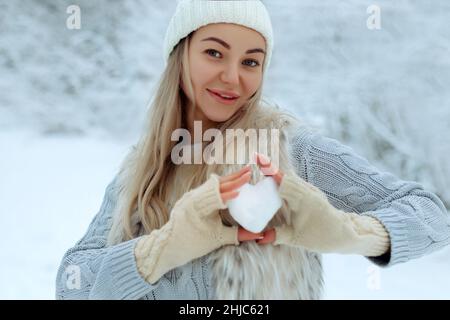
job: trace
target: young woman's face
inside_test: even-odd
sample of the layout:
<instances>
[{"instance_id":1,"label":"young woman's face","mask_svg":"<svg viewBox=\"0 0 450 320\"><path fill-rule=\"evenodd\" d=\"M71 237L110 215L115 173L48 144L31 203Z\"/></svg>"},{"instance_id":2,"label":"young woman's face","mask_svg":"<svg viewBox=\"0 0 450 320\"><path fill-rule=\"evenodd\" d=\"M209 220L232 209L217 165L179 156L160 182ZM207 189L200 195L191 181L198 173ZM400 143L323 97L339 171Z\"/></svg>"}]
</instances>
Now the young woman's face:
<instances>
[{"instance_id":1,"label":"young woman's face","mask_svg":"<svg viewBox=\"0 0 450 320\"><path fill-rule=\"evenodd\" d=\"M217 122L222 122L227 120L253 96L261 84L263 75L262 69L265 57L266 46L264 37L259 33L251 29L235 24L219 23L221 24L210 24L195 31L191 39L189 50L189 59L191 79L197 105L196 114L194 120L203 120ZM229 96L237 96L230 101L219 97L212 92L214 92ZM187 96L191 99L184 88L183 89Z\"/></svg>"}]
</instances>

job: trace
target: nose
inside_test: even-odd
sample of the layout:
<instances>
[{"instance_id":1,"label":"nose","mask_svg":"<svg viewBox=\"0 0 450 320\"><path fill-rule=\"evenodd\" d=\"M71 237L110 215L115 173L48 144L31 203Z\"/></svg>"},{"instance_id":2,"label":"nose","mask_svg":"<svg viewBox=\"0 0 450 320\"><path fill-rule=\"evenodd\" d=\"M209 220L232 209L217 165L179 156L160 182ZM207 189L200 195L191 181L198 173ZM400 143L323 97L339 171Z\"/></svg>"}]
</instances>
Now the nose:
<instances>
[{"instance_id":1,"label":"nose","mask_svg":"<svg viewBox=\"0 0 450 320\"><path fill-rule=\"evenodd\" d=\"M225 70L221 73L221 80L225 83L229 84L231 86L238 86L239 84L239 76L240 78L239 70L239 66L236 66L235 63L230 63L225 66Z\"/></svg>"}]
</instances>

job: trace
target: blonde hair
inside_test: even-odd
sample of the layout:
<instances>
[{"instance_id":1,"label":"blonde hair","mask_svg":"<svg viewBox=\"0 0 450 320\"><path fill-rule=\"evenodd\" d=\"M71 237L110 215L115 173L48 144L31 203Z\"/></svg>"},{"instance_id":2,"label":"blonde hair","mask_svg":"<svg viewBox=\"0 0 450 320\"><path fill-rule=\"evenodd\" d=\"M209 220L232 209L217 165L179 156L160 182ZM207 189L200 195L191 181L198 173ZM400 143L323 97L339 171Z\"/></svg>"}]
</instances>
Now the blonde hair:
<instances>
[{"instance_id":1,"label":"blonde hair","mask_svg":"<svg viewBox=\"0 0 450 320\"><path fill-rule=\"evenodd\" d=\"M116 214L121 221L112 226L121 230L111 231L109 243L115 243L132 239L142 232L146 234L161 227L168 221L170 212L169 199L171 195L178 199L186 192L205 182L211 173L222 174L227 171L232 171L240 167L235 165L195 165L195 173L189 176L188 181L184 181L182 185L174 185L172 189L168 190L168 181L173 178L176 173L177 167L171 160L171 151L177 142L169 140L173 131L185 125L185 107L188 103L188 99L181 88L182 82L191 97L195 97L191 81L189 70L188 52L192 32L176 46L169 57L168 63L158 83L156 92L148 110L143 134L121 165L120 171L123 177L119 196L123 198ZM223 123L219 123L217 129L223 131L230 128L238 128L245 129L259 126L258 121L269 118L273 120L273 125L278 128L296 121L295 117L272 106L262 98L262 84L256 92L232 117ZM281 157L280 162L290 161L285 157ZM117 240L117 232L122 235ZM262 112L263 105L268 106ZM285 165L285 171L291 169ZM192 104L196 107L195 98Z\"/></svg>"}]
</instances>

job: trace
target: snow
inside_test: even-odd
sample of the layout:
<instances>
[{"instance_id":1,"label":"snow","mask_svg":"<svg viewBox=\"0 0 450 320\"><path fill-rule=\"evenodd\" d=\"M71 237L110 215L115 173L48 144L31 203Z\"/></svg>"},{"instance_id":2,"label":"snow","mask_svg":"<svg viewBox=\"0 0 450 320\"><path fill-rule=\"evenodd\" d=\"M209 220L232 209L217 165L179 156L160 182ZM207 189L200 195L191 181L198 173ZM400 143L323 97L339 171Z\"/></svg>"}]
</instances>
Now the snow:
<instances>
[{"instance_id":1,"label":"snow","mask_svg":"<svg viewBox=\"0 0 450 320\"><path fill-rule=\"evenodd\" d=\"M66 8L74 2L67 0L0 1L0 202L0 223L6 233L0 254L0 298L52 298L57 267L64 252L80 238L100 206L104 191L129 147L136 139L141 131L146 108L163 68L162 43L165 30L176 1L144 0L112 2L107 0L77 0L81 10L81 30L66 29ZM367 7L374 3L368 0L325 1L305 0L265 0L273 21L275 36L275 49L264 87L266 97L316 126L321 131L351 146L379 168L391 172L404 179L418 181L437 194L450 209L450 167L447 162L450 151L450 92L447 88L450 81L450 37L448 31L450 8L448 1L379 0L375 3L381 7L381 30L367 30ZM389 269L372 269L370 262L360 257L326 255L327 298L450 298L449 250L445 249L432 255ZM370 290L367 283L378 277L381 290Z\"/></svg>"},{"instance_id":2,"label":"snow","mask_svg":"<svg viewBox=\"0 0 450 320\"><path fill-rule=\"evenodd\" d=\"M2 153L0 168L1 175L0 192L0 202L2 206L0 217L4 242L0 251L0 299L54 299L54 283L58 266L65 251L81 238L93 217L99 210L106 186L110 182L127 150L130 143L119 143L101 136L91 137L37 136L32 131L16 131L0 132L0 150L8 150ZM362 256L324 255L325 282L325 299L450 299L450 277L448 273L450 262L450 248L446 248L428 256L386 269L379 269Z\"/></svg>"},{"instance_id":3,"label":"snow","mask_svg":"<svg viewBox=\"0 0 450 320\"><path fill-rule=\"evenodd\" d=\"M95 213L99 210L105 187L115 172L126 147L105 139L77 138L58 136L43 137L27 131L0 133L0 149L2 153L0 168L2 178L0 184L0 202L2 206L0 216L0 224L4 231L3 235L4 243L0 252L0 298L41 299L54 297L54 286L57 268L65 251L79 240L86 230Z\"/></svg>"},{"instance_id":4,"label":"snow","mask_svg":"<svg viewBox=\"0 0 450 320\"><path fill-rule=\"evenodd\" d=\"M450 248L445 248L427 256L388 268L380 268L362 256L332 254L324 255L325 285L325 299L440 299L450 299L450 278L449 274L450 258Z\"/></svg>"}]
</instances>

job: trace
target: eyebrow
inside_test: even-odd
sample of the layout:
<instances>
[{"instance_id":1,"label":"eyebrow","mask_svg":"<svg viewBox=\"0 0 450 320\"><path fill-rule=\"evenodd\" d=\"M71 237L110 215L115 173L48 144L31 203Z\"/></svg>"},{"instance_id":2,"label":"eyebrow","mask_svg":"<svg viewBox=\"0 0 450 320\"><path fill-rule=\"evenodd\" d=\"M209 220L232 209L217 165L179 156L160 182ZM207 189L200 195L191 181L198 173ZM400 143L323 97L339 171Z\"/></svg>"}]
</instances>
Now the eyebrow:
<instances>
[{"instance_id":1,"label":"eyebrow","mask_svg":"<svg viewBox=\"0 0 450 320\"><path fill-rule=\"evenodd\" d=\"M213 41L217 42L223 46L227 49L231 49L231 47L229 44L222 40L218 38L214 37L209 37L202 40L203 41ZM266 54L264 50L260 48L253 48L255 49L250 49L246 51L246 54L257 53L261 53Z\"/></svg>"}]
</instances>

